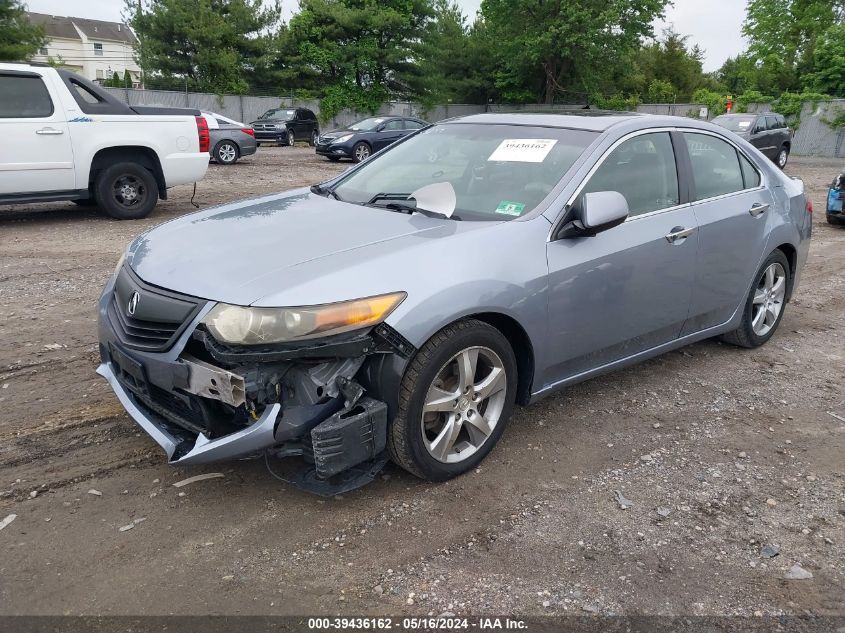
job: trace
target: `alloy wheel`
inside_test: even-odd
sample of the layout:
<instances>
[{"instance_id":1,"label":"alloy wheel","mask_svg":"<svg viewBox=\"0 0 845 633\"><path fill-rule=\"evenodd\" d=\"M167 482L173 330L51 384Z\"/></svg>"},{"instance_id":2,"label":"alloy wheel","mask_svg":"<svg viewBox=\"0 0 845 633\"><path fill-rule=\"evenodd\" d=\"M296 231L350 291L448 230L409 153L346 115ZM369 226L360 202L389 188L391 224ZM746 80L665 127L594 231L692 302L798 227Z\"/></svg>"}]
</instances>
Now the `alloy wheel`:
<instances>
[{"instance_id":1,"label":"alloy wheel","mask_svg":"<svg viewBox=\"0 0 845 633\"><path fill-rule=\"evenodd\" d=\"M113 190L113 196L115 201L124 208L133 208L137 206L141 206L146 199L147 195L146 187L141 179L131 174L127 174L119 177L114 181Z\"/></svg>"},{"instance_id":2,"label":"alloy wheel","mask_svg":"<svg viewBox=\"0 0 845 633\"><path fill-rule=\"evenodd\" d=\"M757 336L765 336L770 332L777 322L783 308L787 282L785 269L780 263L774 262L766 268L756 288L752 302L752 329Z\"/></svg>"},{"instance_id":3,"label":"alloy wheel","mask_svg":"<svg viewBox=\"0 0 845 633\"><path fill-rule=\"evenodd\" d=\"M786 149L782 149L778 156L777 163L780 168L784 168L786 165L788 157L788 153Z\"/></svg>"},{"instance_id":4,"label":"alloy wheel","mask_svg":"<svg viewBox=\"0 0 845 633\"><path fill-rule=\"evenodd\" d=\"M465 460L474 454L488 441L500 419L506 402L507 390L507 377L503 362L497 353L487 347L470 347L457 353L438 372L425 397L421 419L421 428L425 447L433 458L444 463L457 463Z\"/></svg>"},{"instance_id":5,"label":"alloy wheel","mask_svg":"<svg viewBox=\"0 0 845 633\"><path fill-rule=\"evenodd\" d=\"M227 164L232 162L236 159L237 155L237 151L232 144L227 143L220 146L218 150L218 159L222 162Z\"/></svg>"},{"instance_id":6,"label":"alloy wheel","mask_svg":"<svg viewBox=\"0 0 845 633\"><path fill-rule=\"evenodd\" d=\"M370 154L369 147L363 144L359 144L355 149L355 158L360 162L368 158Z\"/></svg>"}]
</instances>

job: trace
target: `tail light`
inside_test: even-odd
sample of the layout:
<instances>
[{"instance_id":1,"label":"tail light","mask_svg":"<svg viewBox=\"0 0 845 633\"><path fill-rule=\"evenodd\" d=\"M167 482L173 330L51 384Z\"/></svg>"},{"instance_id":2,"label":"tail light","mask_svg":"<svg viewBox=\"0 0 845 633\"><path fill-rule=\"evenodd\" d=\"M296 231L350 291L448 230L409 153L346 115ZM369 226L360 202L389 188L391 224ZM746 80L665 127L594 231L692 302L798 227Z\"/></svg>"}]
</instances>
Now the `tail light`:
<instances>
[{"instance_id":1,"label":"tail light","mask_svg":"<svg viewBox=\"0 0 845 633\"><path fill-rule=\"evenodd\" d=\"M253 128L242 128L241 131L242 132L250 136L254 137L255 133Z\"/></svg>"},{"instance_id":2,"label":"tail light","mask_svg":"<svg viewBox=\"0 0 845 633\"><path fill-rule=\"evenodd\" d=\"M209 152L210 144L210 135L207 120L202 116L197 116L195 117L199 141L199 150L201 153L205 153Z\"/></svg>"},{"instance_id":3,"label":"tail light","mask_svg":"<svg viewBox=\"0 0 845 633\"><path fill-rule=\"evenodd\" d=\"M812 214L813 212L813 206L812 201L808 196L805 200L805 209L808 214Z\"/></svg>"}]
</instances>

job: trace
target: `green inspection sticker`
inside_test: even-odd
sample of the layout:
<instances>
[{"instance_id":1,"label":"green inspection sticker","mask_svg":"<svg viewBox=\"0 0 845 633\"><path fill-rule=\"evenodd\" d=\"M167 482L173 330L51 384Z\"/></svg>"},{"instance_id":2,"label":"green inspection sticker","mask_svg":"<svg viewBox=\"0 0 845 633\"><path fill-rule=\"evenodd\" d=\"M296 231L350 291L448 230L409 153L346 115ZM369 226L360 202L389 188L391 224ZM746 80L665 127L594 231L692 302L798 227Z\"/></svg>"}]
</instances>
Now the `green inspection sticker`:
<instances>
[{"instance_id":1,"label":"green inspection sticker","mask_svg":"<svg viewBox=\"0 0 845 633\"><path fill-rule=\"evenodd\" d=\"M524 210L526 204L504 200L499 203L499 204L495 211L496 213L514 216L519 216Z\"/></svg>"}]
</instances>

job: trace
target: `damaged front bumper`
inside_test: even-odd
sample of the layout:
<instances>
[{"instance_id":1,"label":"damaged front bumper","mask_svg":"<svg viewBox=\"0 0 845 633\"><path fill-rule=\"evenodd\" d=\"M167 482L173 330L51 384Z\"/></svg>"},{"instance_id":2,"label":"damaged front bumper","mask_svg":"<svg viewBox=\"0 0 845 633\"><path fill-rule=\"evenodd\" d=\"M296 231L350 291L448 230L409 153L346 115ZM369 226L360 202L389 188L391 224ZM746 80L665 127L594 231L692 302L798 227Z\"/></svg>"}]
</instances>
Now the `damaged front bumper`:
<instances>
[{"instance_id":1,"label":"damaged front bumper","mask_svg":"<svg viewBox=\"0 0 845 633\"><path fill-rule=\"evenodd\" d=\"M408 343L383 323L374 330L305 344L258 348L234 347L220 344L199 324L214 304L178 295L145 284L125 266L104 290L99 307L100 365L96 372L106 379L128 414L163 448L171 464L196 464L245 457L272 450L281 455L301 455L319 479L326 479L378 456L385 448L388 407L379 396L383 371L394 374L386 383L396 384L396 367L414 351ZM130 316L125 307L137 292L141 298L134 301L138 307L169 301L163 306L172 313L189 315L185 322L162 325L145 314Z\"/></svg>"}]
</instances>

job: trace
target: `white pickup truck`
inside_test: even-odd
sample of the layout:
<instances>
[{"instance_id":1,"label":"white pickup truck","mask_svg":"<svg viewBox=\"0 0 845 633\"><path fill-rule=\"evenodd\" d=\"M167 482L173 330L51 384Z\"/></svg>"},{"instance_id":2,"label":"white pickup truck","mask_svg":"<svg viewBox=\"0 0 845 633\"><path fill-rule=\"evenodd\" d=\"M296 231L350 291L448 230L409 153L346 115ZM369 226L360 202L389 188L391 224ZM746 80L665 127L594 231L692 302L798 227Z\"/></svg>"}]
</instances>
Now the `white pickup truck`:
<instances>
[{"instance_id":1,"label":"white pickup truck","mask_svg":"<svg viewBox=\"0 0 845 633\"><path fill-rule=\"evenodd\" d=\"M128 106L94 84L71 72L44 66L0 62L0 177L0 204L69 200L81 205L96 205L113 217L120 219L137 219L149 214L159 198L166 199L168 187L195 182L204 178L209 162L209 134L206 120L196 111L186 109Z\"/></svg>"}]
</instances>

